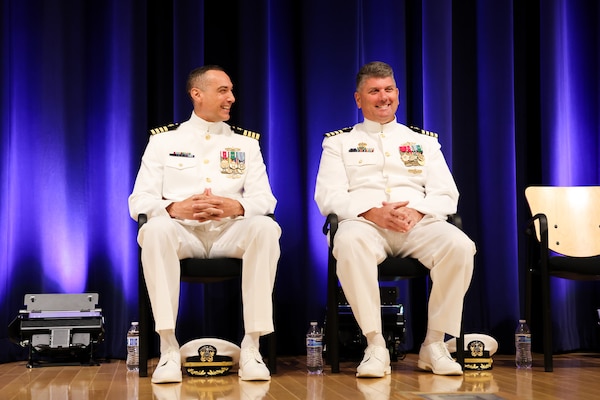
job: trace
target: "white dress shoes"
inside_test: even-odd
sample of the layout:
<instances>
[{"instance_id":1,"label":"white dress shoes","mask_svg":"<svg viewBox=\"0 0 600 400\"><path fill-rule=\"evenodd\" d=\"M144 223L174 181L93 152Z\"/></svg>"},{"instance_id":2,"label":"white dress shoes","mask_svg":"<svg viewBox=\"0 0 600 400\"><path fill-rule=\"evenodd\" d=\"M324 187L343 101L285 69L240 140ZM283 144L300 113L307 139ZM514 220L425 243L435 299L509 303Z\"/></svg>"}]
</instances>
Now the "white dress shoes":
<instances>
[{"instance_id":1,"label":"white dress shoes","mask_svg":"<svg viewBox=\"0 0 600 400\"><path fill-rule=\"evenodd\" d=\"M441 341L432 343L426 346L422 345L419 353L418 368L425 370L431 371L435 374L440 375L462 375L463 373L461 365L456 362L452 359L445 343Z\"/></svg>"},{"instance_id":2,"label":"white dress shoes","mask_svg":"<svg viewBox=\"0 0 600 400\"><path fill-rule=\"evenodd\" d=\"M173 350L161 355L157 366L152 376L151 381L153 383L175 383L182 382L181 359L180 352L177 350Z\"/></svg>"},{"instance_id":3,"label":"white dress shoes","mask_svg":"<svg viewBox=\"0 0 600 400\"><path fill-rule=\"evenodd\" d=\"M270 372L264 363L261 355L256 347L250 346L251 347L242 348L240 353L238 374L242 381L267 381L271 379Z\"/></svg>"},{"instance_id":4,"label":"white dress shoes","mask_svg":"<svg viewBox=\"0 0 600 400\"><path fill-rule=\"evenodd\" d=\"M391 373L390 357L388 349L382 346L369 345L365 350L363 359L358 366L356 376L363 378L380 378Z\"/></svg>"}]
</instances>

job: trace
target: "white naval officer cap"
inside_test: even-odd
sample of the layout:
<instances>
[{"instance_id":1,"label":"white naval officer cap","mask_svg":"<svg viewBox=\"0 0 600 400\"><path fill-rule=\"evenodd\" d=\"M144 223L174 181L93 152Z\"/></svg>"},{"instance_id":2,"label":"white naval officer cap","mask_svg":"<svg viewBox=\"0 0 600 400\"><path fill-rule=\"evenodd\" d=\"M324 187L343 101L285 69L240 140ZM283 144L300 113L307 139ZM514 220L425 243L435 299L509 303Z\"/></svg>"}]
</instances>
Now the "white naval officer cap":
<instances>
[{"instance_id":1,"label":"white naval officer cap","mask_svg":"<svg viewBox=\"0 0 600 400\"><path fill-rule=\"evenodd\" d=\"M470 370L487 370L492 369L492 355L495 354L498 348L498 342L492 337L488 335L476 333L471 334L465 334L464 343L465 344L464 351L466 352L464 355L464 367L465 371ZM457 347L456 342L456 338L452 338L445 342L450 353L455 357Z\"/></svg>"},{"instance_id":2,"label":"white naval officer cap","mask_svg":"<svg viewBox=\"0 0 600 400\"><path fill-rule=\"evenodd\" d=\"M193 376L207 377L225 375L229 372L232 367L239 362L240 348L235 344L225 340L216 338L203 338L190 341L180 347L181 361L183 366L188 375Z\"/></svg>"}]
</instances>

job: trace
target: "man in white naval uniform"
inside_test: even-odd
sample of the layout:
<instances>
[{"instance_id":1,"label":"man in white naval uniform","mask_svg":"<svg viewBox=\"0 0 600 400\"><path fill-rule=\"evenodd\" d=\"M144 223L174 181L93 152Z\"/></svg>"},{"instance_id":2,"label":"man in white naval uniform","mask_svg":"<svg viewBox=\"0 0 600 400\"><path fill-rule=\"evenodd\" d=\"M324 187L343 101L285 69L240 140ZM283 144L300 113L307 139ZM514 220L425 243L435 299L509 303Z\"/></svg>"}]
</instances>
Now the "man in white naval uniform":
<instances>
[{"instance_id":1,"label":"man in white naval uniform","mask_svg":"<svg viewBox=\"0 0 600 400\"><path fill-rule=\"evenodd\" d=\"M445 334L459 337L464 296L470 284L473 268L475 245L461 230L446 222L447 215L456 213L459 194L436 138L418 133L396 122L395 114L399 103L399 94L390 65L380 62L372 62L362 67L357 76L355 98L357 106L362 110L364 121L351 128L331 133L323 140L323 149L316 183L315 200L322 214L337 213L340 221L334 244L334 256L337 261L337 274L353 313L368 342L364 357L357 369L357 377L382 377L391 372L389 351L383 338L377 265L388 256L408 256L416 258L429 269L433 283L428 306L428 324L427 333L419 353L418 367L442 375L462 375L462 367L452 359L444 342Z\"/></svg>"},{"instance_id":2,"label":"man in white naval uniform","mask_svg":"<svg viewBox=\"0 0 600 400\"><path fill-rule=\"evenodd\" d=\"M242 380L270 380L270 374L259 352L259 336L273 332L272 294L280 252L279 241L281 230L278 224L266 214L274 213L276 200L272 193L258 141L248 135L238 134L226 122L230 117L230 109L235 100L229 75L220 66L205 66L193 70L188 77L187 89L193 104L191 118L176 129L151 136L143 157L133 191L129 198L130 216L136 221L140 213L148 214L148 221L139 231L138 242L142 249L141 257L156 327L160 337L160 360L152 376L152 383L181 382L182 378L179 345L174 334L178 310L180 283L179 260L185 258L237 257L242 259L242 298L245 335L240 346L239 374Z\"/></svg>"}]
</instances>

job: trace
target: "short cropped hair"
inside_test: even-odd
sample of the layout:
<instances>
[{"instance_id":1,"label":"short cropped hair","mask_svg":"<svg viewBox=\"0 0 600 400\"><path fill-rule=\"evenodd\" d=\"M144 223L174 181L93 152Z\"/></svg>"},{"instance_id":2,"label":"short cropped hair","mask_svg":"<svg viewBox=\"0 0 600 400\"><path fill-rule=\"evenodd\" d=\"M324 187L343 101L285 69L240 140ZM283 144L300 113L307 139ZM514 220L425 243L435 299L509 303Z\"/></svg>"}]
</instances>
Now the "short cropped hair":
<instances>
[{"instance_id":1,"label":"short cropped hair","mask_svg":"<svg viewBox=\"0 0 600 400\"><path fill-rule=\"evenodd\" d=\"M203 90L205 89L204 86L205 81L204 78L205 73L211 70L216 70L226 72L221 66L215 65L206 65L193 69L190 73L187 80L186 89L188 94L192 88L197 87Z\"/></svg>"},{"instance_id":2,"label":"short cropped hair","mask_svg":"<svg viewBox=\"0 0 600 400\"><path fill-rule=\"evenodd\" d=\"M366 79L373 77L382 78L391 77L395 82L393 70L391 66L386 63L379 61L375 61L366 64L361 67L356 77L356 90L358 91Z\"/></svg>"}]
</instances>

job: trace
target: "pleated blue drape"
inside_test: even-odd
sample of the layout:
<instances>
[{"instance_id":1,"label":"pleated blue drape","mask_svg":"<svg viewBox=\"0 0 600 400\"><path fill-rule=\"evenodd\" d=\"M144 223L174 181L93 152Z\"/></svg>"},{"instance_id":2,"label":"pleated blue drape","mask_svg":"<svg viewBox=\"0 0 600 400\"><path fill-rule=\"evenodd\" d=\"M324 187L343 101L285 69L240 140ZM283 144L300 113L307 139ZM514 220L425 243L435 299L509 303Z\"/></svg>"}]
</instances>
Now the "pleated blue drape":
<instances>
[{"instance_id":1,"label":"pleated blue drape","mask_svg":"<svg viewBox=\"0 0 600 400\"><path fill-rule=\"evenodd\" d=\"M399 121L436 131L461 192L459 209L467 232L478 245L475 276L466 301L465 326L467 331L488 333L499 339L501 352L511 353L515 322L522 316L523 226L528 213L522 190L529 184L600 185L600 30L599 4L581 0L498 1L392 0L381 1L347 0L284 2L271 0L219 2L180 0L152 5L140 0L89 2L70 0L1 1L0 82L2 86L0 109L1 194L0 213L0 326L7 326L22 307L24 294L98 292L108 329L102 351L106 357L125 357L124 337L129 321L137 319L137 248L134 223L128 215L127 202L150 127L187 119L192 109L184 89L188 71L209 62L224 66L233 79L236 98L231 122L262 133L261 144L278 204L275 216L283 228L282 255L275 292L280 354L300 354L308 321L325 316L326 238L321 232L323 221L312 199L323 134L362 120L353 99L355 74L362 63L378 59L392 64L400 92ZM598 349L597 310L600 306L598 284L557 281L554 301L555 350ZM194 304L201 302L202 294L183 285L180 340L201 336L220 326L219 303L237 302L235 284L211 292L213 314L199 315ZM0 363L22 358L24 353L0 333ZM399 282L410 329L413 320L410 287ZM408 349L423 339L407 333Z\"/></svg>"}]
</instances>

